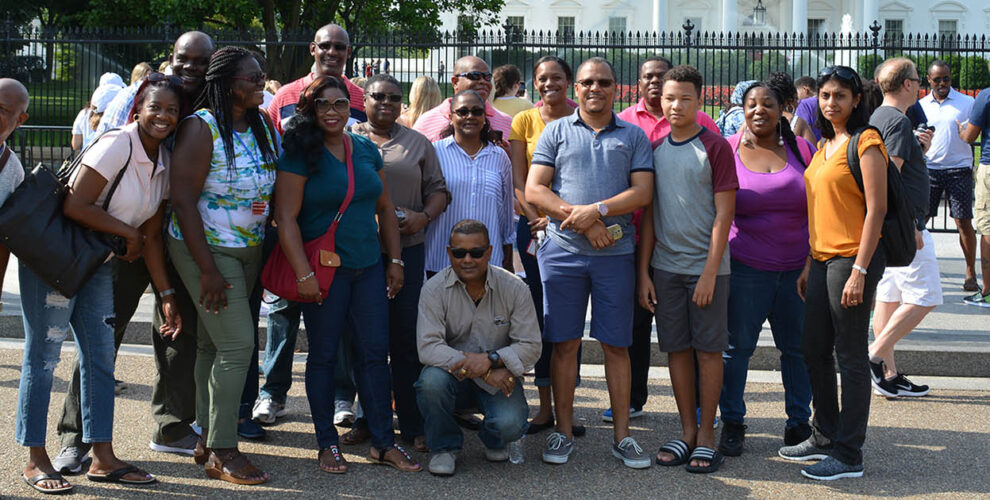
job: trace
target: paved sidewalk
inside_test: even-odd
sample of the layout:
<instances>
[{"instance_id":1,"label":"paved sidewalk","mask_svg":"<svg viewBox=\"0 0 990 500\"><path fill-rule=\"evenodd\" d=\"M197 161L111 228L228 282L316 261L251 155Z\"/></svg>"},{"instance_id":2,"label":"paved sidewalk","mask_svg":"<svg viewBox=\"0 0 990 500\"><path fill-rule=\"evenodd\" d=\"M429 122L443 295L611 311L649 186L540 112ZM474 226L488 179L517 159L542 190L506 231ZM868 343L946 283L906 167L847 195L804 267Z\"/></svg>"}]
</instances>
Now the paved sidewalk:
<instances>
[{"instance_id":1,"label":"paved sidewalk","mask_svg":"<svg viewBox=\"0 0 990 500\"><path fill-rule=\"evenodd\" d=\"M289 416L270 429L266 442L243 442L241 448L272 475L272 482L260 487L237 486L207 479L190 458L152 452L146 447L152 424L149 401L153 358L132 352L147 352L149 348L125 346L117 362L117 377L127 382L127 389L116 401L115 449L121 457L156 474L160 482L147 488L93 484L81 476L69 476L76 485L76 498L142 498L163 495L180 498L325 498L332 495L360 498L408 498L439 497L474 498L590 498L613 497L811 498L856 497L985 498L990 489L990 473L976 465L985 456L990 434L985 425L990 394L984 380L982 392L937 389L926 399L890 401L874 396L865 454L865 477L818 483L799 476L801 466L776 457L784 424L781 386L773 382L778 374L754 373L748 388L749 426L744 457L730 458L719 472L710 476L688 474L681 467L634 470L625 468L609 454L610 426L600 421L601 410L608 404L600 366L585 367L576 402L576 414L589 428L588 436L578 439L569 465L546 466L538 459L545 434L526 438L526 464L487 464L479 440L468 432L454 478L436 478L425 472L405 473L366 462L367 446L343 447L352 469L341 477L320 472L316 464L315 442L302 382L303 366L297 363L288 402ZM22 352L13 341L0 341L0 464L0 495L4 498L40 498L19 477L27 452L13 441L17 389ZM679 427L668 379L652 378L646 416L633 421L633 434L648 453L654 454L663 441L676 437ZM59 363L49 414L48 453L57 454L55 427L74 356L68 344ZM536 391L527 383L528 400L535 406ZM423 465L429 460L425 454L414 454Z\"/></svg>"}]
</instances>

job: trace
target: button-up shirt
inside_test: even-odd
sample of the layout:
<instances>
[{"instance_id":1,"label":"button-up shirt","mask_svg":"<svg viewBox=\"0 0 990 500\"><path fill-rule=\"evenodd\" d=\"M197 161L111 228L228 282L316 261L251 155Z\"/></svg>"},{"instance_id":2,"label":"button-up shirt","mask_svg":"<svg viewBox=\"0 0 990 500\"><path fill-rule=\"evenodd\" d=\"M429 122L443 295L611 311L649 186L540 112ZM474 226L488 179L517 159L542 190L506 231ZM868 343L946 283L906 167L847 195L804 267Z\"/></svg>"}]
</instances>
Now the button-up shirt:
<instances>
[{"instance_id":1,"label":"button-up shirt","mask_svg":"<svg viewBox=\"0 0 990 500\"><path fill-rule=\"evenodd\" d=\"M508 371L518 377L532 369L542 353L541 335L529 289L520 278L501 268L489 265L485 283L485 292L477 306L467 291L466 286L449 266L427 281L421 292L417 325L417 345L420 362L425 366L435 366L448 371L458 362L465 358L464 353L483 353L495 350ZM490 394L495 394L498 389L485 383L480 377L473 381Z\"/></svg>"},{"instance_id":2,"label":"button-up shirt","mask_svg":"<svg viewBox=\"0 0 990 500\"><path fill-rule=\"evenodd\" d=\"M434 142L440 139L441 134L450 124L450 106L452 98L448 98L439 105L423 113L417 120L413 128ZM491 103L485 101L486 117L492 130L501 131L504 140L508 140L511 132L512 117L494 108Z\"/></svg>"},{"instance_id":3,"label":"button-up shirt","mask_svg":"<svg viewBox=\"0 0 990 500\"><path fill-rule=\"evenodd\" d=\"M965 122L968 118L975 99L951 88L948 94L942 102L936 100L933 92L923 98L919 101L929 121L928 125L936 127L934 133L929 150L925 155L929 169L934 170L957 168L971 168L973 164L973 152L971 146L959 137L959 123Z\"/></svg>"},{"instance_id":4,"label":"button-up shirt","mask_svg":"<svg viewBox=\"0 0 990 500\"><path fill-rule=\"evenodd\" d=\"M645 98L641 98L636 104L625 109L618 114L618 118L633 124L639 127L647 134L648 138L652 144L656 144L662 138L669 135L671 127L669 121L663 116L658 118L648 111L645 105ZM702 126L719 134L720 132L713 119L704 112L699 110L697 114L697 123Z\"/></svg>"}]
</instances>

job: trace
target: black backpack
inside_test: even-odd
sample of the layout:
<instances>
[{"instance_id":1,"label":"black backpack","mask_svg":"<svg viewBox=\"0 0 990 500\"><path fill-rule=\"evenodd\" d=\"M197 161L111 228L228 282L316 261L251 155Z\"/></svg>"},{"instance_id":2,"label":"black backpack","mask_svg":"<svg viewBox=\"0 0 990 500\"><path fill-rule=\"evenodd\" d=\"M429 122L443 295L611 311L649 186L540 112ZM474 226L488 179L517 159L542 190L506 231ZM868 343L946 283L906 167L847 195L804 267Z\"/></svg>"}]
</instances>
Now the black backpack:
<instances>
[{"instance_id":1,"label":"black backpack","mask_svg":"<svg viewBox=\"0 0 990 500\"><path fill-rule=\"evenodd\" d=\"M887 211L881 229L881 244L885 251L887 267L900 267L910 265L914 258L917 250L915 237L916 225L906 201L901 173L893 161L888 159L887 178ZM855 133L849 140L847 148L847 161L851 172L861 191L864 189L858 149L859 139L863 132L871 129L880 133L876 127L866 126Z\"/></svg>"}]
</instances>

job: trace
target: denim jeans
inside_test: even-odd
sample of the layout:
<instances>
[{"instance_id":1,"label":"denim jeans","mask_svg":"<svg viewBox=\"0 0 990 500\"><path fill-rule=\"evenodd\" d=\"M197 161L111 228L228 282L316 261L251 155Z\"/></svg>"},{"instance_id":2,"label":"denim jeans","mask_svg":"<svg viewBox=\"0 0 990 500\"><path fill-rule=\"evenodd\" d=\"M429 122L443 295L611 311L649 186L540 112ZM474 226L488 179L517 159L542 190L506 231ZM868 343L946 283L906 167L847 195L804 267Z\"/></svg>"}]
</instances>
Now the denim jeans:
<instances>
[{"instance_id":1,"label":"denim jeans","mask_svg":"<svg viewBox=\"0 0 990 500\"><path fill-rule=\"evenodd\" d=\"M46 441L47 419L54 371L60 359L61 347L71 328L75 336L80 368L80 386L82 425L82 441L86 443L112 442L113 433L114 401L114 340L113 261L103 263L72 299L65 298L40 279L22 263L18 268L25 339L25 348L19 388L16 427L16 441L24 446L43 447Z\"/></svg>"},{"instance_id":2,"label":"denim jeans","mask_svg":"<svg viewBox=\"0 0 990 500\"><path fill-rule=\"evenodd\" d=\"M512 393L508 398L500 391L490 395L470 379L459 381L445 370L434 366L426 366L415 384L420 408L423 414L428 445L432 453L460 451L463 446L463 433L454 419L455 410L465 408L479 408L485 417L478 437L488 449L502 449L510 442L517 440L526 433L529 425L527 421L528 407L521 381L517 379Z\"/></svg>"},{"instance_id":3,"label":"denim jeans","mask_svg":"<svg viewBox=\"0 0 990 500\"><path fill-rule=\"evenodd\" d=\"M422 369L418 355L416 328L420 295L423 284L425 261L425 247L423 243L402 249L402 259L405 263L404 272L404 285L396 297L389 301L389 345L392 388L395 401L395 411L398 421L400 433L404 438L409 439L424 435L423 419L417 403L414 383L418 378ZM384 261L389 261L385 256Z\"/></svg>"},{"instance_id":4,"label":"denim jeans","mask_svg":"<svg viewBox=\"0 0 990 500\"><path fill-rule=\"evenodd\" d=\"M810 379L815 410L813 423L823 435L833 442L832 456L844 463L854 465L862 463L861 447L865 441L871 398L871 382L868 361L868 341L870 317L877 285L886 267L883 246L877 248L868 269L861 304L847 308L841 305L842 290L851 273L855 257L835 257L824 262L812 260L806 296L805 329L802 348ZM840 409L835 367L837 359L841 376L842 390Z\"/></svg>"},{"instance_id":5,"label":"denim jeans","mask_svg":"<svg viewBox=\"0 0 990 500\"><path fill-rule=\"evenodd\" d=\"M393 446L390 375L387 358L389 345L388 324L388 306L386 294L384 269L379 262L369 267L360 269L342 267L337 269L328 296L320 303L305 303L301 306L309 342L305 376L306 390L319 448L322 449L338 443L338 435L333 423L335 384L334 369L337 362L340 339L345 328L350 328L355 334L352 355L355 376L362 406L367 417L374 448L383 449Z\"/></svg>"},{"instance_id":6,"label":"denim jeans","mask_svg":"<svg viewBox=\"0 0 990 500\"><path fill-rule=\"evenodd\" d=\"M268 316L267 340L264 361L262 366L265 377L264 383L261 387L259 393L261 398L267 398L281 404L285 404L292 380L292 366L301 313L300 303L280 299L272 304Z\"/></svg>"},{"instance_id":7,"label":"denim jeans","mask_svg":"<svg viewBox=\"0 0 990 500\"><path fill-rule=\"evenodd\" d=\"M731 265L730 293L728 311L729 348L723 354L724 373L720 404L722 418L728 422L743 423L746 412L744 397L749 361L754 352L764 321L769 320L775 344L780 353L781 375L784 391L787 426L795 426L810 419L811 388L801 349L804 326L804 304L797 292L796 281L802 269L780 272L759 270L733 259Z\"/></svg>"}]
</instances>

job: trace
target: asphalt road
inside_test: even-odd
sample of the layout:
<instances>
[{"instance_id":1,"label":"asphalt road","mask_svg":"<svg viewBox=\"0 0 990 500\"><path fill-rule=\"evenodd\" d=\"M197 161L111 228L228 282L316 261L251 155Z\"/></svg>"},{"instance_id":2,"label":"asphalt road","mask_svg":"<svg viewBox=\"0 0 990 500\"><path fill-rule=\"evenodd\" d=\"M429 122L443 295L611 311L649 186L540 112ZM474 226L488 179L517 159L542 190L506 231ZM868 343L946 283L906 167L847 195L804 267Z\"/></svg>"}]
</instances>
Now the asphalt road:
<instances>
[{"instance_id":1,"label":"asphalt road","mask_svg":"<svg viewBox=\"0 0 990 500\"><path fill-rule=\"evenodd\" d=\"M161 482L149 487L109 486L90 482L80 475L68 478L76 484L75 497L138 498L155 496L229 498L324 498L330 496L361 498L434 497L473 498L540 498L544 497L599 498L710 497L809 498L831 496L986 498L990 493L990 473L985 466L990 433L986 428L990 391L937 390L923 399L890 401L874 396L865 451L865 477L824 483L808 480L799 475L800 466L776 457L784 424L783 395L780 383L751 383L748 387L748 433L743 457L729 459L716 475L692 475L680 468L625 469L610 453L611 426L600 421L601 410L608 405L604 378L585 375L575 401L577 415L589 428L588 436L578 439L570 463L560 466L543 465L539 458L544 434L526 438L526 463L519 465L486 463L479 439L468 434L455 477L438 479L427 472L405 473L366 462L367 445L343 447L352 469L345 475L329 475L318 470L314 437L303 386L303 366L297 362L288 404L289 415L269 430L266 441L242 443L241 449L273 476L268 484L251 488L207 479L191 458L152 452L147 446L153 424L149 411L153 359L145 356L121 354L117 364L117 378L126 381L128 389L116 400L115 448L119 456L155 474ZM0 494L4 498L38 498L19 478L27 452L13 440L22 350L0 347L0 443ZM633 420L633 435L646 450L654 453L664 441L676 437L679 427L668 379L651 379L651 394L644 417ZM49 416L49 453L58 453L55 427L74 356L67 348L58 367ZM535 413L536 391L527 383L531 411ZM758 380L772 381L774 377L764 373ZM426 466L426 454L414 454Z\"/></svg>"}]
</instances>

